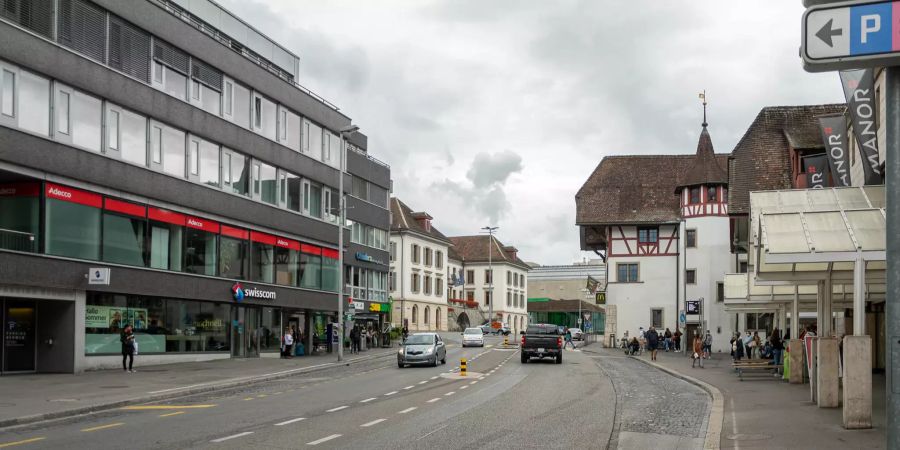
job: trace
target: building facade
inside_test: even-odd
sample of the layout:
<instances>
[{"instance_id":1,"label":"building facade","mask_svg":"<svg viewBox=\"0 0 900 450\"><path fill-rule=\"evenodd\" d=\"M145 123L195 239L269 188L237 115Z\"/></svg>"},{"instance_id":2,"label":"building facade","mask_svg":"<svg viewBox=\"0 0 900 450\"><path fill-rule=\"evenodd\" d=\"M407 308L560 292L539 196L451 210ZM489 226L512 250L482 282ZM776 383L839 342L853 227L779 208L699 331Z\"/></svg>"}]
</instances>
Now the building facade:
<instances>
[{"instance_id":1,"label":"building facade","mask_svg":"<svg viewBox=\"0 0 900 450\"><path fill-rule=\"evenodd\" d=\"M715 154L706 123L703 123L695 155L664 155L612 156L604 158L575 197L582 249L594 251L606 257L607 279L606 335L621 338L626 332L634 337L640 328L680 329L688 336L703 329L712 331L714 351L728 351L728 342L734 327L724 314L723 293L724 275L731 270L732 262L728 250L727 155Z\"/></svg>"},{"instance_id":2,"label":"building facade","mask_svg":"<svg viewBox=\"0 0 900 450\"><path fill-rule=\"evenodd\" d=\"M449 239L432 225L432 216L425 212L415 212L399 199L395 197L390 199L392 218L390 241L390 289L393 306L392 321L411 331L446 331L448 302L445 283L448 278L448 248L452 245Z\"/></svg>"},{"instance_id":3,"label":"building facade","mask_svg":"<svg viewBox=\"0 0 900 450\"><path fill-rule=\"evenodd\" d=\"M601 334L605 332L605 322L604 309L606 302L606 264L600 258L568 265L532 266L528 274L527 284L529 316L531 322L553 323L557 325L580 328L589 333ZM587 288L590 283L594 286L594 294ZM579 310L582 315L579 323Z\"/></svg>"},{"instance_id":4,"label":"building facade","mask_svg":"<svg viewBox=\"0 0 900 450\"><path fill-rule=\"evenodd\" d=\"M338 303L338 200L345 137L356 147L346 160L348 187L358 178L369 183L365 200L352 191L350 217L355 222L386 230L389 212L379 190L389 187L389 167L367 156L365 135L341 133L352 121L328 102L296 83L299 58L213 2L77 0L13 0L0 13L0 160L0 271L0 313L11 332L4 334L1 372L72 372L119 365L119 333L125 325L133 325L144 362L157 363L278 354L280 335L289 324L301 330L306 350L324 346ZM386 265L368 260L347 265L386 272ZM386 260L386 252L366 242L366 253ZM385 296L372 294L377 304Z\"/></svg>"},{"instance_id":5,"label":"building facade","mask_svg":"<svg viewBox=\"0 0 900 450\"><path fill-rule=\"evenodd\" d=\"M528 322L527 299L527 277L529 266L518 257L516 247L503 245L496 237L482 236L460 236L450 238L463 263L462 267L464 283L462 287L464 298L468 305L472 305L480 311L480 316L495 322L500 322L516 333L526 328Z\"/></svg>"}]
</instances>

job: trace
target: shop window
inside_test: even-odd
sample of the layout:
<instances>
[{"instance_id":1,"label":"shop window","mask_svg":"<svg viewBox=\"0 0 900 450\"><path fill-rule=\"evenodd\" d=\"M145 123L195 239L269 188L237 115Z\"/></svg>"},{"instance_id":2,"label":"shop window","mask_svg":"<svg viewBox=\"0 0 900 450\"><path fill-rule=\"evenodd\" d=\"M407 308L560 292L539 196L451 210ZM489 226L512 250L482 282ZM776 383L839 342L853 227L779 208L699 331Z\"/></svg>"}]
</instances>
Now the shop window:
<instances>
[{"instance_id":1,"label":"shop window","mask_svg":"<svg viewBox=\"0 0 900 450\"><path fill-rule=\"evenodd\" d=\"M275 247L275 259L276 275L275 283L283 285L294 286L298 285L300 251L288 248L280 247Z\"/></svg>"},{"instance_id":2,"label":"shop window","mask_svg":"<svg viewBox=\"0 0 900 450\"><path fill-rule=\"evenodd\" d=\"M248 250L249 244L246 237L246 231L240 230L235 230L235 233L239 236L243 234L244 238L227 236L225 227L223 227L223 233L219 239L220 250L219 251L219 275L223 277L235 279L248 279L248 262L249 264Z\"/></svg>"},{"instance_id":3,"label":"shop window","mask_svg":"<svg viewBox=\"0 0 900 450\"><path fill-rule=\"evenodd\" d=\"M18 88L18 101L14 106L18 111L18 128L45 136L49 136L50 118L50 80L22 70L19 74L18 80L13 80L14 87Z\"/></svg>"},{"instance_id":4,"label":"shop window","mask_svg":"<svg viewBox=\"0 0 900 450\"><path fill-rule=\"evenodd\" d=\"M244 155L229 149L222 149L222 171L223 186L226 191L245 196L249 195L249 159Z\"/></svg>"},{"instance_id":5,"label":"shop window","mask_svg":"<svg viewBox=\"0 0 900 450\"><path fill-rule=\"evenodd\" d=\"M96 206L89 206L82 204L50 198L46 202L45 246L47 254L90 260L100 260L100 245L101 211L99 207L99 196L97 196Z\"/></svg>"},{"instance_id":6,"label":"shop window","mask_svg":"<svg viewBox=\"0 0 900 450\"><path fill-rule=\"evenodd\" d=\"M261 313L261 321L259 337L259 341L260 351L266 351L273 352L280 350L280 341L282 333L284 329L281 322L281 310L277 308L273 308L263 307ZM302 344L302 342L295 342L294 346Z\"/></svg>"},{"instance_id":7,"label":"shop window","mask_svg":"<svg viewBox=\"0 0 900 450\"><path fill-rule=\"evenodd\" d=\"M150 267L165 270L181 271L182 267L182 251L183 227L179 225L175 224L159 222L151 222L150 229Z\"/></svg>"},{"instance_id":8,"label":"shop window","mask_svg":"<svg viewBox=\"0 0 900 450\"><path fill-rule=\"evenodd\" d=\"M184 270L188 273L207 275L212 276L216 275L217 253L217 234L213 232L203 230L191 227L185 228L185 245L184 249L185 261Z\"/></svg>"},{"instance_id":9,"label":"shop window","mask_svg":"<svg viewBox=\"0 0 900 450\"><path fill-rule=\"evenodd\" d=\"M300 266L301 272L301 287L312 289L322 289L322 284L321 276L322 272L322 258L319 248L314 248L308 249L304 246L301 251L301 262Z\"/></svg>"},{"instance_id":10,"label":"shop window","mask_svg":"<svg viewBox=\"0 0 900 450\"><path fill-rule=\"evenodd\" d=\"M36 183L24 183L20 184L8 184L0 185L0 248L17 251L32 252L37 252L40 226L40 185Z\"/></svg>"},{"instance_id":11,"label":"shop window","mask_svg":"<svg viewBox=\"0 0 900 450\"><path fill-rule=\"evenodd\" d=\"M203 350L204 342L201 331L197 329L197 323L203 320L201 313L201 302L184 300L166 299L165 327L167 331L166 342L166 352L197 352Z\"/></svg>"},{"instance_id":12,"label":"shop window","mask_svg":"<svg viewBox=\"0 0 900 450\"><path fill-rule=\"evenodd\" d=\"M102 252L103 260L109 262L137 266L146 266L145 249L146 227L146 219L104 212L103 217L103 237Z\"/></svg>"},{"instance_id":13,"label":"shop window","mask_svg":"<svg viewBox=\"0 0 900 450\"><path fill-rule=\"evenodd\" d=\"M323 250L322 267L322 289L327 291L338 292L338 278L339 264L337 251L325 249Z\"/></svg>"},{"instance_id":14,"label":"shop window","mask_svg":"<svg viewBox=\"0 0 900 450\"><path fill-rule=\"evenodd\" d=\"M274 281L274 245L256 241L252 241L251 247L250 279L253 281L271 283Z\"/></svg>"}]
</instances>

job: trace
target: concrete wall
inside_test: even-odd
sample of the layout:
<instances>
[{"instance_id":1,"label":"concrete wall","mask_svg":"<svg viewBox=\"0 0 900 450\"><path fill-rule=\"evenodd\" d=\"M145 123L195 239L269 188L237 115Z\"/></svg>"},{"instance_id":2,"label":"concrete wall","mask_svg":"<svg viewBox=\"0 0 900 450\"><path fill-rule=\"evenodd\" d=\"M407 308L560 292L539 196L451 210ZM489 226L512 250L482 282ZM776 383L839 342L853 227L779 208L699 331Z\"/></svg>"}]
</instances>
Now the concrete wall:
<instances>
[{"instance_id":1,"label":"concrete wall","mask_svg":"<svg viewBox=\"0 0 900 450\"><path fill-rule=\"evenodd\" d=\"M684 255L683 264L684 269L696 269L696 284L688 284L685 288L686 300L693 300L703 298L706 311L703 318L706 322L706 328L712 332L714 352L730 352L728 341L734 331L731 316L725 312L724 303L717 302L717 283L723 282L725 273L734 273L734 260L730 252L730 232L728 217L706 216L686 219L684 223L684 230L697 230L697 248L683 248ZM689 323L700 318L696 316L688 316Z\"/></svg>"}]
</instances>

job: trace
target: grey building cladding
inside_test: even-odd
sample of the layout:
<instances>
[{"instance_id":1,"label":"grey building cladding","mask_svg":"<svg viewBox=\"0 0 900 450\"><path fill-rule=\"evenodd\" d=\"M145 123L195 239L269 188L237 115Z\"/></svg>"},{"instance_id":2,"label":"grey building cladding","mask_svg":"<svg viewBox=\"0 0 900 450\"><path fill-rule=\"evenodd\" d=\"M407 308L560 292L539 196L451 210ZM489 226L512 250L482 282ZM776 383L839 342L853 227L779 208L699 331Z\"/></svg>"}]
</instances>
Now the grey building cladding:
<instances>
[{"instance_id":1,"label":"grey building cladding","mask_svg":"<svg viewBox=\"0 0 900 450\"><path fill-rule=\"evenodd\" d=\"M340 132L351 120L329 103L296 83L296 57L271 41L247 47L175 3L165 0L7 0L0 4L0 212L0 265L16 270L0 270L0 296L31 287L78 291L72 298L111 300L91 294L127 295L129 307L152 297L182 297L200 301L231 302L235 279L277 293L269 303L247 298L247 304L315 311L336 310L336 265L338 186L342 145ZM390 168L366 153L367 137L359 132L349 135L345 179L349 220L387 231L390 211L376 199L390 188ZM60 186L98 198L96 207L98 257L85 259L74 253L49 253L49 243L65 248L49 216L65 209L48 192L48 186ZM186 218L169 240L184 247L161 249L151 210ZM365 244L349 243L345 258L347 264L387 273L387 266L353 258L359 251L387 261L386 252ZM217 223L208 248L195 248L189 239L192 217ZM226 229L241 242L238 261L249 270L239 277L226 263ZM192 274L180 264L161 270L151 262L161 252L208 268ZM89 286L80 275L97 266L114 268L109 286ZM112 224L115 219L136 229L132 249L111 247L124 245ZM130 250L138 262L122 264L102 256ZM349 190L356 179L368 185L366 198L354 197ZM171 350L162 342L163 351L210 351L205 344L193 348L180 337L182 349ZM85 366L76 354L74 364L54 365L52 370L77 371ZM116 202L143 213L123 213L107 206ZM74 318L77 333L81 307L62 308ZM13 217L24 205L35 214L25 219ZM68 318L55 321L71 329ZM345 242L351 242L351 230L345 230Z\"/></svg>"}]
</instances>

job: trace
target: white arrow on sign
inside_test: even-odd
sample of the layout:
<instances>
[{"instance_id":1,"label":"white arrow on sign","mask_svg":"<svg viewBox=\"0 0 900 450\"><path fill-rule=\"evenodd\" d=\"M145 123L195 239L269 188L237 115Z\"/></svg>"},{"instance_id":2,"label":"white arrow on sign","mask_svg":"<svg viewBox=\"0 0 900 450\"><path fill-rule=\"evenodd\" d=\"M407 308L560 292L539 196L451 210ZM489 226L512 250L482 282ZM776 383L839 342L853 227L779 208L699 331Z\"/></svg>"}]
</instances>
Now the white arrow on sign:
<instances>
[{"instance_id":1,"label":"white arrow on sign","mask_svg":"<svg viewBox=\"0 0 900 450\"><path fill-rule=\"evenodd\" d=\"M837 8L811 11L806 20L806 54L811 59L823 59L850 55L850 8Z\"/></svg>"}]
</instances>

